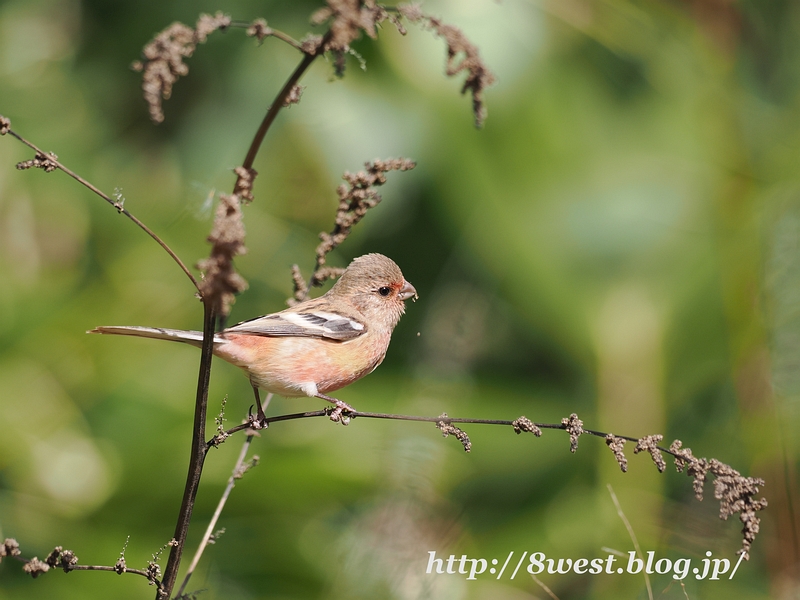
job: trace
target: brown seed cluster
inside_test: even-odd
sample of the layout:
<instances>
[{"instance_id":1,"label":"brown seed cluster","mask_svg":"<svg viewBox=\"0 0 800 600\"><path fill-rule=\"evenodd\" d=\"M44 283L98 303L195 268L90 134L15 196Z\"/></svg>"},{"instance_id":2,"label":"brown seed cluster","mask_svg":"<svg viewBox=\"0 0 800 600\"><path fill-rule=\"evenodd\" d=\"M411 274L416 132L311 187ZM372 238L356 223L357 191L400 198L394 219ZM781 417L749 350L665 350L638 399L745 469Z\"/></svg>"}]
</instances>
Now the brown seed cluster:
<instances>
[{"instance_id":1,"label":"brown seed cluster","mask_svg":"<svg viewBox=\"0 0 800 600\"><path fill-rule=\"evenodd\" d=\"M6 538L0 546L0 561L1 563L3 558L8 556L10 557L19 556L21 553L18 542L13 538Z\"/></svg>"},{"instance_id":2,"label":"brown seed cluster","mask_svg":"<svg viewBox=\"0 0 800 600\"><path fill-rule=\"evenodd\" d=\"M440 430L445 438L451 435L455 436L462 444L466 453L471 451L471 442L466 432L446 421L447 415L448 414L444 413L440 416L443 420L436 422L436 428Z\"/></svg>"},{"instance_id":3,"label":"brown seed cluster","mask_svg":"<svg viewBox=\"0 0 800 600\"><path fill-rule=\"evenodd\" d=\"M16 168L19 170L26 170L32 168L38 168L42 169L47 173L53 172L58 168L57 155L52 152L44 153L37 151L33 159L17 163Z\"/></svg>"},{"instance_id":4,"label":"brown seed cluster","mask_svg":"<svg viewBox=\"0 0 800 600\"><path fill-rule=\"evenodd\" d=\"M377 37L376 29L378 25L389 17L387 11L373 0L327 0L327 6L318 10L312 15L311 22L315 25L330 22L328 35L324 39L320 38L315 46L310 44L307 50L305 44L303 49L306 53L314 55L318 52L331 52L334 56L334 65L337 76L344 75L346 55L351 51L350 44L359 38L363 32L373 39Z\"/></svg>"},{"instance_id":5,"label":"brown seed cluster","mask_svg":"<svg viewBox=\"0 0 800 600\"><path fill-rule=\"evenodd\" d=\"M541 437L542 433L540 428L537 426L525 416L522 416L512 422L512 426L516 434L520 434L523 432L528 432L532 433L537 437Z\"/></svg>"},{"instance_id":6,"label":"brown seed cluster","mask_svg":"<svg viewBox=\"0 0 800 600\"><path fill-rule=\"evenodd\" d=\"M159 33L143 49L143 60L135 61L131 66L135 71L143 72L142 90L149 109L151 119L157 123L163 122L164 118L162 101L170 98L173 86L178 79L188 73L188 67L184 62L184 58L191 57L198 43L204 43L209 35L219 29L226 29L230 24L231 18L218 11L215 15L201 14L194 29L180 22L175 22Z\"/></svg>"},{"instance_id":7,"label":"brown seed cluster","mask_svg":"<svg viewBox=\"0 0 800 600\"><path fill-rule=\"evenodd\" d=\"M60 546L56 546L47 557L45 560L46 564L53 568L60 567L66 572L73 570L78 561L78 557L70 550L65 550Z\"/></svg>"},{"instance_id":8,"label":"brown seed cluster","mask_svg":"<svg viewBox=\"0 0 800 600\"><path fill-rule=\"evenodd\" d=\"M622 472L627 472L628 463L623 451L626 440L615 436L611 433L610 433L605 436L605 441L609 448L612 452L620 467Z\"/></svg>"},{"instance_id":9,"label":"brown seed cluster","mask_svg":"<svg viewBox=\"0 0 800 600\"><path fill-rule=\"evenodd\" d=\"M242 219L241 200L252 201L252 182L257 172L239 167L235 171L238 176L234 194L222 194L216 211L214 223L211 233L207 239L212 243L212 249L208 258L199 262L197 267L203 271L203 278L199 285L200 293L204 302L211 303L219 315L226 316L229 312L236 295L247 288L247 282L236 271L232 260L237 256L247 252L244 243L245 231Z\"/></svg>"},{"instance_id":10,"label":"brown seed cluster","mask_svg":"<svg viewBox=\"0 0 800 600\"><path fill-rule=\"evenodd\" d=\"M298 104L302 96L305 86L295 85L291 89L289 93L286 97L283 102L283 106L286 108L290 107L293 104Z\"/></svg>"},{"instance_id":11,"label":"brown seed cluster","mask_svg":"<svg viewBox=\"0 0 800 600\"><path fill-rule=\"evenodd\" d=\"M413 23L421 22L427 28L432 30L445 41L447 48L446 73L449 76L454 76L465 70L467 74L461 93L471 92L473 101L473 110L476 127L481 128L487 115L486 109L483 103L483 91L495 82L495 77L481 58L477 46L471 43L462 31L457 27L443 23L440 19L422 13L418 4L398 5L398 12Z\"/></svg>"},{"instance_id":12,"label":"brown seed cluster","mask_svg":"<svg viewBox=\"0 0 800 600\"><path fill-rule=\"evenodd\" d=\"M659 471L663 473L666 468L666 463L660 450L657 444L663 440L663 434L645 436L639 439L634 449L634 454L644 451L649 452L653 460Z\"/></svg>"},{"instance_id":13,"label":"brown seed cluster","mask_svg":"<svg viewBox=\"0 0 800 600\"><path fill-rule=\"evenodd\" d=\"M273 34L273 30L269 27L266 20L262 18L260 18L253 21L246 31L246 35L252 37L256 37L260 43L267 37L271 36Z\"/></svg>"},{"instance_id":14,"label":"brown seed cluster","mask_svg":"<svg viewBox=\"0 0 800 600\"><path fill-rule=\"evenodd\" d=\"M34 578L36 578L41 575L49 571L50 568L47 563L40 560L36 557L34 557L25 563L23 567L23 571L29 574Z\"/></svg>"},{"instance_id":15,"label":"brown seed cluster","mask_svg":"<svg viewBox=\"0 0 800 600\"><path fill-rule=\"evenodd\" d=\"M755 514L767 507L767 500L763 498L757 500L753 498L765 483L763 479L743 476L730 466L716 459L695 458L689 448L682 448L681 440L674 440L669 449L676 455L675 461L678 472L686 471L694 480L693 485L697 498L702 500L704 483L709 472L714 475L715 498L720 501L720 518L726 520L731 515L739 513L739 518L743 525L743 540L742 547L737 553L743 555L748 560L751 546L760 528L760 518Z\"/></svg>"},{"instance_id":16,"label":"brown seed cluster","mask_svg":"<svg viewBox=\"0 0 800 600\"><path fill-rule=\"evenodd\" d=\"M337 189L339 200L334 229L330 232L320 232L321 243L316 247L316 262L309 286L321 286L326 280L340 276L344 269L325 266L328 254L346 240L354 226L366 215L367 211L377 205L382 200L375 188L386 183L386 173L393 171L405 171L415 168L416 162L407 159L400 158L385 160L377 159L370 163L365 163L365 170L357 173L344 172L343 179L348 183L340 185ZM288 300L290 306L307 299L309 290L298 267L294 265L292 271L294 286L294 293L292 298Z\"/></svg>"},{"instance_id":17,"label":"brown seed cluster","mask_svg":"<svg viewBox=\"0 0 800 600\"><path fill-rule=\"evenodd\" d=\"M563 418L562 421L563 428L569 433L570 441L570 452L575 453L578 447L578 437L584 433L583 426L583 422L578 417L576 413L572 413L568 418Z\"/></svg>"},{"instance_id":18,"label":"brown seed cluster","mask_svg":"<svg viewBox=\"0 0 800 600\"><path fill-rule=\"evenodd\" d=\"M0 116L0 135L6 135L10 131L11 127L11 120L1 115Z\"/></svg>"}]
</instances>

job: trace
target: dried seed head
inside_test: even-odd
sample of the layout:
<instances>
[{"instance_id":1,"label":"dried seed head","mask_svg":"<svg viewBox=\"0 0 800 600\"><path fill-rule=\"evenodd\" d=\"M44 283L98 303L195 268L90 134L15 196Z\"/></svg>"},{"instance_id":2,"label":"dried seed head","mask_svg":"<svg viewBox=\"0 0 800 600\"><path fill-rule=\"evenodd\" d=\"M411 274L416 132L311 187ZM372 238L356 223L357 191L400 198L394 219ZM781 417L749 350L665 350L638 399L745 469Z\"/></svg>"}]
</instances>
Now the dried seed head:
<instances>
[{"instance_id":1,"label":"dried seed head","mask_svg":"<svg viewBox=\"0 0 800 600\"><path fill-rule=\"evenodd\" d=\"M246 30L246 35L252 37L256 37L260 43L267 37L273 35L273 30L268 27L266 19L255 19Z\"/></svg>"},{"instance_id":2,"label":"dried seed head","mask_svg":"<svg viewBox=\"0 0 800 600\"><path fill-rule=\"evenodd\" d=\"M365 163L365 170L354 174L345 171L342 178L348 183L340 185L336 190L340 199L332 232L320 232L319 237L321 242L316 249L316 263L310 282L311 287L320 286L329 279L340 276L344 269L325 267L327 255L347 239L355 225L365 216L367 212L382 200L375 188L386 183L386 173L393 171L405 171L413 169L416 165L414 161L402 158L385 160L376 159L372 162ZM307 299L309 290L302 278L299 268L295 266L292 273L294 284L294 296L288 303L292 305Z\"/></svg>"},{"instance_id":3,"label":"dried seed head","mask_svg":"<svg viewBox=\"0 0 800 600\"><path fill-rule=\"evenodd\" d=\"M473 102L473 110L476 127L481 128L487 115L483 102L483 91L495 82L495 76L481 58L478 49L465 35L459 28L444 23L438 18L423 14L418 4L398 5L398 12L413 23L423 23L425 28L430 29L445 41L447 48L446 74L453 77L463 71L467 72L466 79L461 90L461 94L471 91Z\"/></svg>"},{"instance_id":4,"label":"dried seed head","mask_svg":"<svg viewBox=\"0 0 800 600\"><path fill-rule=\"evenodd\" d=\"M49 571L50 567L44 562L39 560L37 557L32 557L23 567L23 571L29 574L34 578Z\"/></svg>"},{"instance_id":5,"label":"dried seed head","mask_svg":"<svg viewBox=\"0 0 800 600\"><path fill-rule=\"evenodd\" d=\"M519 434L523 432L529 432L534 434L534 436L539 437L542 435L541 429L537 426L525 416L522 416L512 422L512 426L516 434Z\"/></svg>"},{"instance_id":6,"label":"dried seed head","mask_svg":"<svg viewBox=\"0 0 800 600\"><path fill-rule=\"evenodd\" d=\"M2 558L9 556L19 556L21 553L18 542L13 538L6 538L0 546L0 562L2 562Z\"/></svg>"},{"instance_id":7,"label":"dried seed head","mask_svg":"<svg viewBox=\"0 0 800 600\"><path fill-rule=\"evenodd\" d=\"M200 293L204 302L211 302L218 313L223 316L228 314L237 294L246 289L247 283L235 270L233 262L234 257L245 253L244 238L245 232L242 218L240 197L236 194L227 195L223 194L220 198L212 231L208 238L212 245L210 256L197 264L205 274L199 285Z\"/></svg>"},{"instance_id":8,"label":"dried seed head","mask_svg":"<svg viewBox=\"0 0 800 600\"><path fill-rule=\"evenodd\" d=\"M218 29L226 29L230 24L231 18L219 12L213 16L202 13L194 29L177 21L159 33L143 49L143 60L133 62L131 66L134 71L143 72L142 87L144 98L148 105L151 119L157 123L163 122L164 118L161 99L167 100L171 95L172 87L178 79L188 73L188 67L182 60L192 56L197 44L205 42L209 34Z\"/></svg>"},{"instance_id":9,"label":"dried seed head","mask_svg":"<svg viewBox=\"0 0 800 600\"><path fill-rule=\"evenodd\" d=\"M626 440L615 436L611 433L608 433L605 438L606 443L612 452L620 467L622 472L627 472L627 459L624 454L623 450Z\"/></svg>"},{"instance_id":10,"label":"dried seed head","mask_svg":"<svg viewBox=\"0 0 800 600\"><path fill-rule=\"evenodd\" d=\"M645 436L639 439L634 449L634 453L637 454L640 452L645 451L649 452L655 465L656 465L660 473L666 469L666 463L658 447L658 443L663 439L663 435L653 435Z\"/></svg>"},{"instance_id":11,"label":"dried seed head","mask_svg":"<svg viewBox=\"0 0 800 600\"><path fill-rule=\"evenodd\" d=\"M436 428L440 430L445 438L453 434L462 444L466 453L471 451L471 442L466 432L446 421L447 415L444 413L440 416L443 420L436 422Z\"/></svg>"},{"instance_id":12,"label":"dried seed head","mask_svg":"<svg viewBox=\"0 0 800 600\"><path fill-rule=\"evenodd\" d=\"M24 161L17 163L16 168L19 170L24 170L32 168L38 168L43 169L46 173L50 173L58 168L57 155L52 152L49 152L45 154L37 151L34 159Z\"/></svg>"},{"instance_id":13,"label":"dried seed head","mask_svg":"<svg viewBox=\"0 0 800 600\"><path fill-rule=\"evenodd\" d=\"M583 427L583 422L578 418L577 414L573 413L567 418L563 418L562 421L563 428L569 433L570 439L570 452L575 453L578 447L578 437L584 433Z\"/></svg>"}]
</instances>

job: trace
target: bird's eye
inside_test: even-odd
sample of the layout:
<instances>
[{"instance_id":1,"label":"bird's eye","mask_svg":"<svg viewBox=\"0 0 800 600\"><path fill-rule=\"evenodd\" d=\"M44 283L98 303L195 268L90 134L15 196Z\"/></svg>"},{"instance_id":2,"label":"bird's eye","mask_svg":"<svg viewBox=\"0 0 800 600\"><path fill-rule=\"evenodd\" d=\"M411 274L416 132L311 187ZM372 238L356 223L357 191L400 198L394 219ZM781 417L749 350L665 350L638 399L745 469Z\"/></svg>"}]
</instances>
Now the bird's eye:
<instances>
[{"instance_id":1,"label":"bird's eye","mask_svg":"<svg viewBox=\"0 0 800 600\"><path fill-rule=\"evenodd\" d=\"M379 288L378 293L382 296L386 297L387 296L391 293L391 288L386 286L382 286L384 287Z\"/></svg>"}]
</instances>

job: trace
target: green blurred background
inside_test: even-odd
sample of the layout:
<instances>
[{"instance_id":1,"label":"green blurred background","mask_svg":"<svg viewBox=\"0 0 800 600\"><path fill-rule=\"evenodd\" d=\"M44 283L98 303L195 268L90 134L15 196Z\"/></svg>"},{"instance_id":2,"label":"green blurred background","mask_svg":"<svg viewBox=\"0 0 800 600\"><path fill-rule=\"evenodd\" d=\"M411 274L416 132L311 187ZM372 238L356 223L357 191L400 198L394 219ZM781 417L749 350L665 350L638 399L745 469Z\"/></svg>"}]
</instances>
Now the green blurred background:
<instances>
[{"instance_id":1,"label":"green blurred background","mask_svg":"<svg viewBox=\"0 0 800 600\"><path fill-rule=\"evenodd\" d=\"M305 78L303 102L281 113L257 160L256 202L245 209L248 253L236 262L251 287L235 303L232 322L281 309L291 292L290 265L297 262L308 274L318 231L331 229L340 174L377 157L409 156L419 162L414 172L390 174L381 203L331 259L337 266L372 250L392 256L421 295L399 325L387 359L378 371L339 395L362 410L555 422L576 411L588 427L635 436L656 432L767 481L761 533L734 580L674 582L667 574L651 578L657 598L796 598L798 593L797 483L800 362L800 7L795 1L443 0L426 3L423 9L465 29L499 79L486 94L489 116L483 131L474 130L469 99L458 95L462 81L444 78L444 43L412 26L404 39L387 23L376 42L365 38L354 45L368 65L365 73L352 58L344 80L333 80L331 63L319 59ZM601 439L584 437L573 456L564 433L547 431L539 440L494 427L470 426L471 454L427 424L356 420L347 429L319 419L276 424L252 444L262 463L237 484L219 525L227 531L207 552L189 588L210 599L544 598L548 595L521 569L515 580L424 574L429 551L504 561L509 552L540 551L554 558L602 557L634 548L606 487L611 484L643 550L668 558L737 557L741 523L721 521L709 482L704 503L694 499L689 478L670 467L663 476L628 444L630 471L623 476ZM202 312L189 282L155 244L113 209L62 174L14 170L31 152L7 135L0 144L0 536L17 537L26 556L45 556L56 543L73 550L84 564L114 564L128 536L127 565L141 568L172 535L186 471L198 358L196 349L148 340L86 336L93 326L126 324L200 329ZM213 194L226 191L269 102L299 57L276 39L259 46L239 29L213 35L197 51L165 107L166 123L152 126L130 63L154 34L176 19L192 25L200 12L222 10L241 21L260 17L298 38L305 34L315 2L42 0L0 2L0 112L24 135L109 193L117 189L126 207L161 235L189 265L206 255ZM155 594L141 578L103 573L51 573L33 582L13 560L0 563L0 598L149 598ZM560 598L647 598L642 575L543 575L539 578ZM208 456L188 546L191 553L224 486L242 441L234 438ZM250 387L235 367L215 362L210 395L212 419L226 394L228 424L239 422L251 401ZM317 400L275 400L272 413L319 408Z\"/></svg>"}]
</instances>

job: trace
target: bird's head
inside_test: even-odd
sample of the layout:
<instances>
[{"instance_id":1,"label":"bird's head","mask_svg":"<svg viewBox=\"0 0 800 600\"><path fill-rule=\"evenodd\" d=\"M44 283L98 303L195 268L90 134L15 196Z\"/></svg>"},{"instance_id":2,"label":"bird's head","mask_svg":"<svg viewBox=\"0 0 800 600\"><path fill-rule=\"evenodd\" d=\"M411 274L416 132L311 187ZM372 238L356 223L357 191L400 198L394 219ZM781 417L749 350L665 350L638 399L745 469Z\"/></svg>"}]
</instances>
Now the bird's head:
<instances>
[{"instance_id":1,"label":"bird's head","mask_svg":"<svg viewBox=\"0 0 800 600\"><path fill-rule=\"evenodd\" d=\"M405 301L411 298L417 299L417 292L413 285L406 281L400 269L394 261L380 254L372 253L354 259L328 293L342 297L360 311L372 322L377 322L387 326L390 330L394 328L405 310Z\"/></svg>"}]
</instances>

